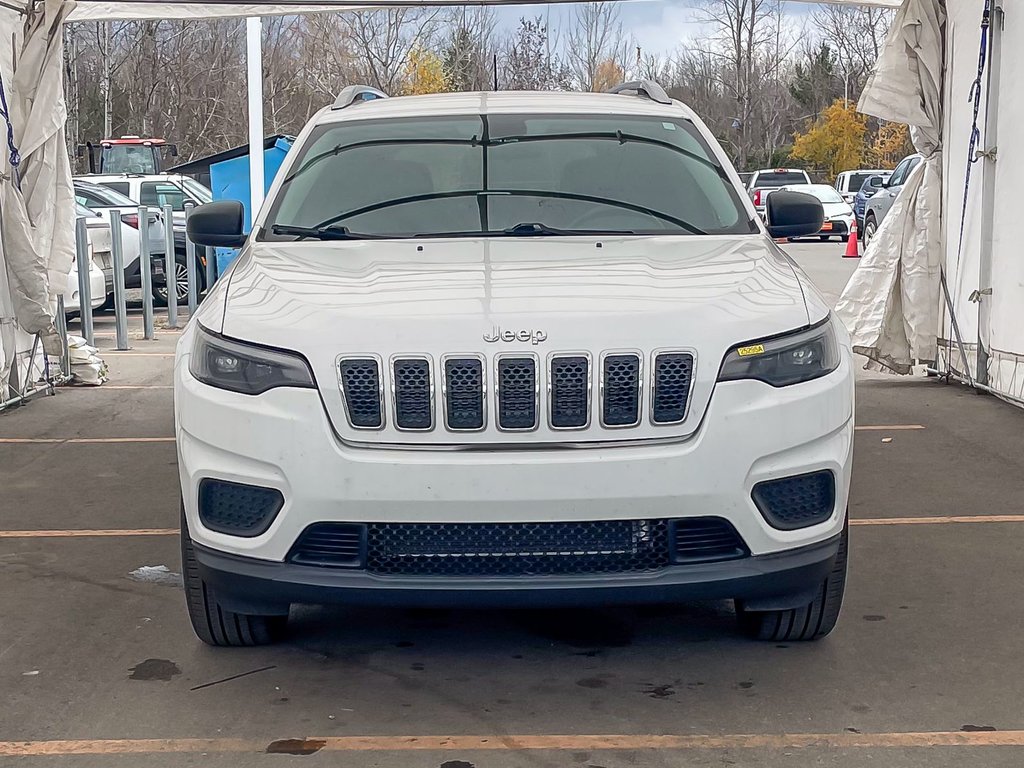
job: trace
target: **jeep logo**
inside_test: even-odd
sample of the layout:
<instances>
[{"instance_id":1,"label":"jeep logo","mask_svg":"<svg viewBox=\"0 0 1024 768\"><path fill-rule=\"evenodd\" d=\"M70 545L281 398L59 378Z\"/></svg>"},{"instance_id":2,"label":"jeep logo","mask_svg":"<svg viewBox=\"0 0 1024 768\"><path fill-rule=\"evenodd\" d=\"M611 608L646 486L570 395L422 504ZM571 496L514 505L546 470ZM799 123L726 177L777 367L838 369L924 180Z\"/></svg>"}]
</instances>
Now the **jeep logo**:
<instances>
[{"instance_id":1,"label":"jeep logo","mask_svg":"<svg viewBox=\"0 0 1024 768\"><path fill-rule=\"evenodd\" d=\"M500 341L505 342L512 342L516 341L525 342L529 342L536 346L547 339L547 333L542 330L534 330L522 329L518 330L504 329L498 326L494 326L490 331L483 334L483 339L487 342L492 343Z\"/></svg>"}]
</instances>

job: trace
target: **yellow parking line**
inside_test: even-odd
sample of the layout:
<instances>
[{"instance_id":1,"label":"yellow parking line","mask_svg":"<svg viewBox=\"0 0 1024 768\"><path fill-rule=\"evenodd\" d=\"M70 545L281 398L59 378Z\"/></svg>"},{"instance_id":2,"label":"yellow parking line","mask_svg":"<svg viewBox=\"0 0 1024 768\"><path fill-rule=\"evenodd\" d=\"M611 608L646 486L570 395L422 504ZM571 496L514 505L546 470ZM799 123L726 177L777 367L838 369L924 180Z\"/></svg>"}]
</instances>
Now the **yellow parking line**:
<instances>
[{"instance_id":1,"label":"yellow parking line","mask_svg":"<svg viewBox=\"0 0 1024 768\"><path fill-rule=\"evenodd\" d=\"M538 750L565 751L654 750L808 749L902 748L1024 746L1024 730L1004 731L857 733L738 734L716 735L497 735L481 736L358 736L269 740L232 738L110 739L98 740L0 741L0 756L52 756L175 753L244 753L277 752L306 755L319 751L349 752L420 751L527 751Z\"/></svg>"},{"instance_id":2,"label":"yellow parking line","mask_svg":"<svg viewBox=\"0 0 1024 768\"><path fill-rule=\"evenodd\" d=\"M157 357L174 357L175 353L171 352L162 353L158 352L136 352L132 350L109 350L99 349L99 355L103 356L111 355L124 356Z\"/></svg>"},{"instance_id":3,"label":"yellow parking line","mask_svg":"<svg viewBox=\"0 0 1024 768\"><path fill-rule=\"evenodd\" d=\"M178 528L142 528L138 529L56 529L34 530L0 530L0 538L66 538L156 536L173 536L179 533ZM1012 515L947 516L851 519L850 526L885 526L1001 523L1024 523L1024 515Z\"/></svg>"},{"instance_id":4,"label":"yellow parking line","mask_svg":"<svg viewBox=\"0 0 1024 768\"><path fill-rule=\"evenodd\" d=\"M0 444L99 444L122 443L160 443L175 442L175 437L138 437L78 438L10 438L0 437Z\"/></svg>"},{"instance_id":5,"label":"yellow parking line","mask_svg":"<svg viewBox=\"0 0 1024 768\"><path fill-rule=\"evenodd\" d=\"M902 425L864 425L856 426L854 430L861 431L906 431L923 430L927 428L923 425L915 424L906 424Z\"/></svg>"},{"instance_id":6,"label":"yellow parking line","mask_svg":"<svg viewBox=\"0 0 1024 768\"><path fill-rule=\"evenodd\" d=\"M93 387L90 389L107 390L145 390L149 389L162 390L166 390L173 389L173 385L115 385L105 384L99 387Z\"/></svg>"}]
</instances>

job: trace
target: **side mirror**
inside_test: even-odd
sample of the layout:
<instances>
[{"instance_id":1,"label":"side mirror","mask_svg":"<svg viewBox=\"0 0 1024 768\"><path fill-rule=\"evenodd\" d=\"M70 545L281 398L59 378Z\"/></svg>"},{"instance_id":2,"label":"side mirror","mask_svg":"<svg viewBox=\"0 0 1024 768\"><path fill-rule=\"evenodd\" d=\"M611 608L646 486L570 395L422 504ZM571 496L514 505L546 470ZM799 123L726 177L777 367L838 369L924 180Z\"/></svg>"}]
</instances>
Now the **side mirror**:
<instances>
[{"instance_id":1,"label":"side mirror","mask_svg":"<svg viewBox=\"0 0 1024 768\"><path fill-rule=\"evenodd\" d=\"M170 157L178 157L178 149L176 144L169 144L168 146Z\"/></svg>"},{"instance_id":2,"label":"side mirror","mask_svg":"<svg viewBox=\"0 0 1024 768\"><path fill-rule=\"evenodd\" d=\"M187 236L194 243L205 246L234 248L241 247L247 238L243 231L244 209L241 202L234 200L224 200L204 204L194 209L187 220Z\"/></svg>"},{"instance_id":3,"label":"side mirror","mask_svg":"<svg viewBox=\"0 0 1024 768\"><path fill-rule=\"evenodd\" d=\"M804 193L785 190L780 190L772 193L767 197L765 217L768 232L774 238L787 238L818 234L824 222L824 210L820 201L814 196Z\"/></svg>"}]
</instances>

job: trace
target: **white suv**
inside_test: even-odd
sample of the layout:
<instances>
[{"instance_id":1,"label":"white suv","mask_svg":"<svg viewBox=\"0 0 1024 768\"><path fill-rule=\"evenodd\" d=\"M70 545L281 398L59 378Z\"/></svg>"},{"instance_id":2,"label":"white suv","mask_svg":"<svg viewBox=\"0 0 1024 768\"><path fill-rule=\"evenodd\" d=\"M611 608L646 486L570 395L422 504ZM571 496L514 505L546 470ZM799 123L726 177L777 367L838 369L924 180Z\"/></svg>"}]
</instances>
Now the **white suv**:
<instances>
[{"instance_id":1,"label":"white suv","mask_svg":"<svg viewBox=\"0 0 1024 768\"><path fill-rule=\"evenodd\" d=\"M569 605L735 598L742 627L758 638L815 640L835 626L844 590L854 404L852 356L847 335L806 277L769 238L815 234L822 224L821 204L807 195L779 191L768 200L767 227L759 221L721 147L694 113L650 82L626 84L610 94L498 92L387 98L367 88L351 87L306 125L246 239L239 202L203 205L190 219L189 235L203 245L245 247L182 334L175 364L176 433L182 496L182 548L190 617L199 638L216 645L257 645L281 636L291 603L462 605Z\"/></svg>"}]
</instances>

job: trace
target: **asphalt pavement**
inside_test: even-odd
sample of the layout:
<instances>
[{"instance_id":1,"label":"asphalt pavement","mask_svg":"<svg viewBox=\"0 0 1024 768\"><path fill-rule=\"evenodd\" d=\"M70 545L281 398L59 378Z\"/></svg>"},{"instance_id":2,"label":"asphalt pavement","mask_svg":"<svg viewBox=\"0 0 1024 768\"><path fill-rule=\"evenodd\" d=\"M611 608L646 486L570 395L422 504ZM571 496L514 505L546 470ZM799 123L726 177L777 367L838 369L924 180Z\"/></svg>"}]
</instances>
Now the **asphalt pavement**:
<instances>
[{"instance_id":1,"label":"asphalt pavement","mask_svg":"<svg viewBox=\"0 0 1024 768\"><path fill-rule=\"evenodd\" d=\"M761 644L737 635L730 603L579 611L413 611L325 608L296 608L286 643L266 649L211 649L194 638L184 611L177 540L178 504L170 383L176 332L160 329L154 341L140 339L141 319L134 313L132 350L114 353L113 318L96 321L111 381L101 388L69 387L0 418L0 765L103 768L301 764L355 768L459 768L679 766L842 766L1019 768L1024 762L1024 670L1019 660L1024 621L1024 507L1024 411L936 379L866 376L859 381L848 598L836 633L817 644ZM793 244L787 248L833 301L855 267L839 243Z\"/></svg>"}]
</instances>

